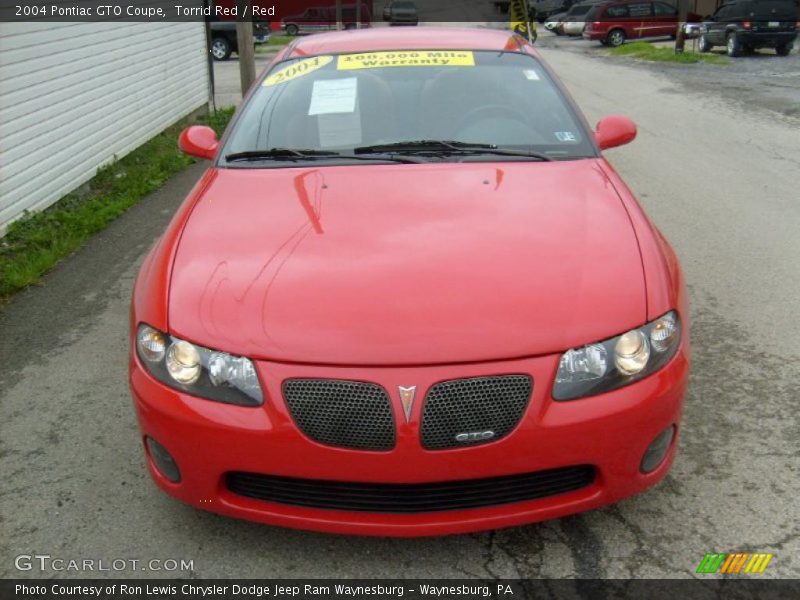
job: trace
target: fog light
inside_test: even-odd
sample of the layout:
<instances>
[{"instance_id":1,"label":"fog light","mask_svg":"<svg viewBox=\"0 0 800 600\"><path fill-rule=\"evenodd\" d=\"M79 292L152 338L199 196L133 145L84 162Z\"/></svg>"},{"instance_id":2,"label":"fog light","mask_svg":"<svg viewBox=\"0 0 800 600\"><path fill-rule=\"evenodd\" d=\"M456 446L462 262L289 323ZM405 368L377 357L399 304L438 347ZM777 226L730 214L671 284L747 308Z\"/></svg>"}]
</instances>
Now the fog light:
<instances>
[{"instance_id":1,"label":"fog light","mask_svg":"<svg viewBox=\"0 0 800 600\"><path fill-rule=\"evenodd\" d=\"M643 456L640 467L640 471L644 473L648 473L653 471L661 464L665 457L673 439L675 432L675 426L673 425L661 432L649 446Z\"/></svg>"},{"instance_id":2,"label":"fog light","mask_svg":"<svg viewBox=\"0 0 800 600\"><path fill-rule=\"evenodd\" d=\"M180 472L177 464L175 460L163 446L150 437L145 437L146 443L151 458L158 470L165 478L174 483L180 482L181 478Z\"/></svg>"}]
</instances>

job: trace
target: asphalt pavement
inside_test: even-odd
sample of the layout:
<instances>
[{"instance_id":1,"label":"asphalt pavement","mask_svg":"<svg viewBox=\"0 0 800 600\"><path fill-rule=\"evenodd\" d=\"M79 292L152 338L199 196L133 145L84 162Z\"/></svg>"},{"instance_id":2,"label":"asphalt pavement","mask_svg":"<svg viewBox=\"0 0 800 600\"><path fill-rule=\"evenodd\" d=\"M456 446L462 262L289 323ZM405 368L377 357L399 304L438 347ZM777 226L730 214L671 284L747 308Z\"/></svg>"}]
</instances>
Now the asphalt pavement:
<instances>
[{"instance_id":1,"label":"asphalt pavement","mask_svg":"<svg viewBox=\"0 0 800 600\"><path fill-rule=\"evenodd\" d=\"M287 530L228 519L184 506L158 491L148 478L126 381L128 302L138 265L204 167L196 164L132 209L36 285L14 296L0 311L0 469L5 477L0 492L0 577L87 576L81 572L17 571L14 557L31 553L78 559L193 560L192 569L175 573L128 568L94 575L225 577L692 577L705 552L773 552L775 557L762 577L800 577L797 381L800 377L798 310L800 293L800 211L797 175L800 171L800 120L791 114L750 108L723 92L691 90L672 73L579 52L543 47L542 53L562 77L591 122L608 113L628 114L640 125L637 141L607 154L680 255L689 285L694 360L678 458L667 480L647 493L610 507L554 521L488 533L412 540L346 537ZM744 87L754 98L762 93L732 70L727 85Z\"/></svg>"}]
</instances>

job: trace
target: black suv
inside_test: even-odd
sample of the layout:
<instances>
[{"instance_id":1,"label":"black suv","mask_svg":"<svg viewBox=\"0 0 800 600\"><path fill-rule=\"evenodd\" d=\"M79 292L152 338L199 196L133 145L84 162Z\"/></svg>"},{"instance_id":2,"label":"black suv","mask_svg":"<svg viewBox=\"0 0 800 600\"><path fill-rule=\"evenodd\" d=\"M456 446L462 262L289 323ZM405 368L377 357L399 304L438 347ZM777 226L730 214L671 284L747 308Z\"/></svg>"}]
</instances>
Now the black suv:
<instances>
[{"instance_id":1,"label":"black suv","mask_svg":"<svg viewBox=\"0 0 800 600\"><path fill-rule=\"evenodd\" d=\"M786 56L790 52L797 34L798 6L795 0L734 0L723 5L710 17L704 22L699 41L700 52L708 52L715 46L726 46L728 55L733 57L738 56L744 51L752 51L758 48L770 47L775 48L777 55Z\"/></svg>"}]
</instances>

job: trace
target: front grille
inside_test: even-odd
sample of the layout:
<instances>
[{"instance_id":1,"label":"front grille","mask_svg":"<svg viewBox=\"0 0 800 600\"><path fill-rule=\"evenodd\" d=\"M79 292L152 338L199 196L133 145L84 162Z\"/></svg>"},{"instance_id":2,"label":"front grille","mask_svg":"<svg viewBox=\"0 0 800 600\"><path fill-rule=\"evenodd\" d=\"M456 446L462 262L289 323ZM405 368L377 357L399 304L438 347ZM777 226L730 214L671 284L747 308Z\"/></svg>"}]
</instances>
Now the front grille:
<instances>
[{"instance_id":1,"label":"front grille","mask_svg":"<svg viewBox=\"0 0 800 600\"><path fill-rule=\"evenodd\" d=\"M529 402L533 385L532 379L526 375L506 375L500 376L480 377L447 381L434 385L427 394L422 415L421 442L424 448L434 450L491 442L506 436L519 422ZM462 434L486 434L472 436ZM494 433L490 437L487 432Z\"/></svg>"},{"instance_id":2,"label":"front grille","mask_svg":"<svg viewBox=\"0 0 800 600\"><path fill-rule=\"evenodd\" d=\"M395 445L395 426L391 403L387 393L380 385L356 381L316 379L289 379L282 382L283 395L289 410L299 429L310 439L326 445L365 450L391 450Z\"/></svg>"},{"instance_id":3,"label":"front grille","mask_svg":"<svg viewBox=\"0 0 800 600\"><path fill-rule=\"evenodd\" d=\"M596 469L588 464L524 474L474 480L413 484L396 484L330 481L300 479L239 472L228 473L225 478L228 489L237 495L275 503L324 509L384 513L420 513L484 507L534 500L577 490L593 484Z\"/></svg>"}]
</instances>

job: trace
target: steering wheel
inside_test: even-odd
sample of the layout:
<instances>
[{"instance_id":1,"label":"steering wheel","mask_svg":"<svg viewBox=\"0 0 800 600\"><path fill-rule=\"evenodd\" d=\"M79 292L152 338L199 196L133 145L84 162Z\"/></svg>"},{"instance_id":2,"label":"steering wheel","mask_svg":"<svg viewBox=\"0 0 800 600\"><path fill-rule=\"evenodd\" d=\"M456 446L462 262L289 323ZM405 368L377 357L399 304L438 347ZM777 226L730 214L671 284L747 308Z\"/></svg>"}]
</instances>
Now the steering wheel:
<instances>
[{"instance_id":1,"label":"steering wheel","mask_svg":"<svg viewBox=\"0 0 800 600\"><path fill-rule=\"evenodd\" d=\"M488 104L474 109L470 111L461 118L456 129L458 131L462 130L468 124L488 118L500 117L518 121L526 126L530 127L527 116L520 111L512 107L495 104Z\"/></svg>"}]
</instances>

